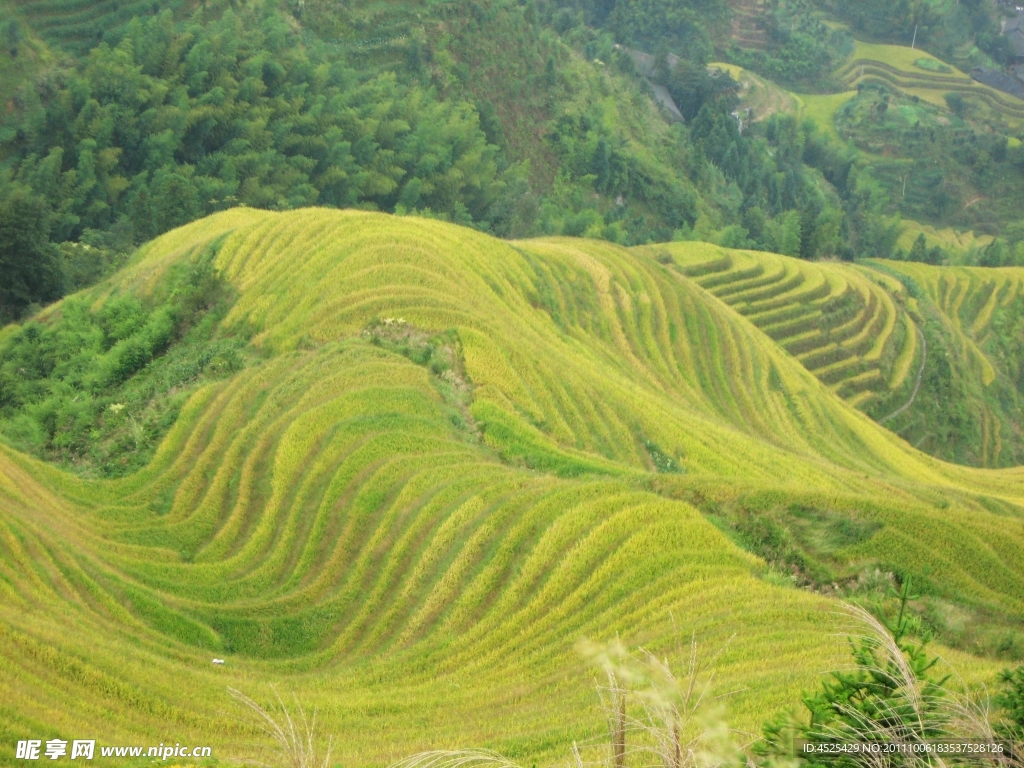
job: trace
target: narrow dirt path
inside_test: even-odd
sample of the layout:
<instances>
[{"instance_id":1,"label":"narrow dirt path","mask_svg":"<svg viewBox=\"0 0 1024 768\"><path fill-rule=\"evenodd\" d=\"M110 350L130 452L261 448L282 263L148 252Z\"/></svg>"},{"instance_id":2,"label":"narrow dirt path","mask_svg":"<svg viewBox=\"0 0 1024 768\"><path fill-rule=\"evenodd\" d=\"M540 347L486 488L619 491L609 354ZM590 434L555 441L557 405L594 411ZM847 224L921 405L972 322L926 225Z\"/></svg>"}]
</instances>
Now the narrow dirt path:
<instances>
[{"instance_id":1,"label":"narrow dirt path","mask_svg":"<svg viewBox=\"0 0 1024 768\"><path fill-rule=\"evenodd\" d=\"M889 415L876 422L880 425L900 415L912 406L918 394L920 388L927 359L927 344L924 336L920 329L916 329L919 339L922 344L922 361L917 375L914 389L907 403Z\"/></svg>"}]
</instances>

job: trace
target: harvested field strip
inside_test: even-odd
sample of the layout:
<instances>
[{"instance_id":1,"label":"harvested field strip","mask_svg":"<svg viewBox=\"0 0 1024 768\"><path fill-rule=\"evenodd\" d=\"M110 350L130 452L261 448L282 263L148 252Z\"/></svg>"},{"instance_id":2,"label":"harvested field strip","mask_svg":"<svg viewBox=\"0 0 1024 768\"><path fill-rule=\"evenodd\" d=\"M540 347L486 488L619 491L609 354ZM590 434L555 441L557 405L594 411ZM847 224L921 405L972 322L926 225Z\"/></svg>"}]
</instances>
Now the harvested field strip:
<instances>
[{"instance_id":1,"label":"harvested field strip","mask_svg":"<svg viewBox=\"0 0 1024 768\"><path fill-rule=\"evenodd\" d=\"M904 313L900 317L905 329L905 339L904 344L893 366L893 374L889 382L889 389L898 390L906 381L911 371L918 352L918 336L916 327L908 314Z\"/></svg>"},{"instance_id":2,"label":"harvested field strip","mask_svg":"<svg viewBox=\"0 0 1024 768\"><path fill-rule=\"evenodd\" d=\"M809 305L822 304L835 293L835 284L829 281L828 276L816 273L809 275L804 273L802 282L796 287L790 290L784 291L773 297L764 299L746 308L751 315L758 314L782 307L787 307L797 303L801 305Z\"/></svg>"},{"instance_id":3,"label":"harvested field strip","mask_svg":"<svg viewBox=\"0 0 1024 768\"><path fill-rule=\"evenodd\" d=\"M860 360L855 351L831 342L817 345L811 350L797 354L796 358L813 373L817 375L817 371L838 362L844 361L848 359L859 362ZM826 382L833 385L836 381Z\"/></svg>"},{"instance_id":4,"label":"harvested field strip","mask_svg":"<svg viewBox=\"0 0 1024 768\"><path fill-rule=\"evenodd\" d=\"M911 77L917 82L953 87L965 85L974 86L975 82L967 75L962 73L958 76L934 74L915 69L911 71L898 68L876 60L860 58L852 61L836 73L838 77L845 79L851 77L860 77L862 70L868 68L884 71L898 76Z\"/></svg>"},{"instance_id":5,"label":"harvested field strip","mask_svg":"<svg viewBox=\"0 0 1024 768\"><path fill-rule=\"evenodd\" d=\"M884 385L880 371L875 369L847 378L836 386L836 391L840 393L845 399L864 392L874 392Z\"/></svg>"},{"instance_id":6,"label":"harvested field strip","mask_svg":"<svg viewBox=\"0 0 1024 768\"><path fill-rule=\"evenodd\" d=\"M749 320L763 329L774 328L814 313L820 313L820 309L814 309L798 304L788 306L755 313L743 313Z\"/></svg>"},{"instance_id":7,"label":"harvested field strip","mask_svg":"<svg viewBox=\"0 0 1024 768\"><path fill-rule=\"evenodd\" d=\"M836 386L859 374L863 367L862 362L853 355L841 360L821 366L813 371L824 384Z\"/></svg>"},{"instance_id":8,"label":"harvested field strip","mask_svg":"<svg viewBox=\"0 0 1024 768\"><path fill-rule=\"evenodd\" d=\"M845 399L851 406L862 409L868 405L873 399L877 398L877 394L873 391L869 390L862 390Z\"/></svg>"},{"instance_id":9,"label":"harvested field strip","mask_svg":"<svg viewBox=\"0 0 1024 768\"><path fill-rule=\"evenodd\" d=\"M763 326L762 330L769 336L782 344L790 353L794 354L806 348L806 344L811 343L812 339L824 338L823 331L813 326L822 318L823 314L820 310L807 310L802 308L798 313L792 313L792 318L783 322ZM807 330L810 326L811 330Z\"/></svg>"},{"instance_id":10,"label":"harvested field strip","mask_svg":"<svg viewBox=\"0 0 1024 768\"><path fill-rule=\"evenodd\" d=\"M734 303L738 311L746 314L745 310L752 310L757 311L761 309L764 302L785 294L790 291L804 284L805 277L799 272L794 270L783 279L776 279L772 284L762 287L747 289L730 297L730 303Z\"/></svg>"},{"instance_id":11,"label":"harvested field strip","mask_svg":"<svg viewBox=\"0 0 1024 768\"><path fill-rule=\"evenodd\" d=\"M716 291L716 295L732 304L738 305L756 300L767 286L769 291L774 287L781 284L786 284L787 275L785 265L777 264L766 270L759 277L743 280L739 280L723 285ZM789 277L790 281L795 277L799 280L799 273L794 271ZM774 294L769 293L769 297Z\"/></svg>"}]
</instances>

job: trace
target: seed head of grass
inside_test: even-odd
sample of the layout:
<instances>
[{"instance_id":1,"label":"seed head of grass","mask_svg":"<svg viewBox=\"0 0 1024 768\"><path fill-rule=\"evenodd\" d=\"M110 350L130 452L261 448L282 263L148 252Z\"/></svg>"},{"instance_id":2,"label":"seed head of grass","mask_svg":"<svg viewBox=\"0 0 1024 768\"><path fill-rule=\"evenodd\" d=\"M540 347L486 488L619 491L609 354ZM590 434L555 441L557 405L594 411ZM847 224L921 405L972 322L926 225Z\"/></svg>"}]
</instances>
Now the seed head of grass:
<instances>
[{"instance_id":1,"label":"seed head of grass","mask_svg":"<svg viewBox=\"0 0 1024 768\"><path fill-rule=\"evenodd\" d=\"M315 709L309 719L296 698L294 706L295 716L288 710L277 690L273 688L279 711L269 710L236 689L228 688L229 695L256 717L258 727L274 740L278 749L280 765L289 768L329 768L333 738L329 738L325 752L320 756L317 744L316 727L317 714Z\"/></svg>"}]
</instances>

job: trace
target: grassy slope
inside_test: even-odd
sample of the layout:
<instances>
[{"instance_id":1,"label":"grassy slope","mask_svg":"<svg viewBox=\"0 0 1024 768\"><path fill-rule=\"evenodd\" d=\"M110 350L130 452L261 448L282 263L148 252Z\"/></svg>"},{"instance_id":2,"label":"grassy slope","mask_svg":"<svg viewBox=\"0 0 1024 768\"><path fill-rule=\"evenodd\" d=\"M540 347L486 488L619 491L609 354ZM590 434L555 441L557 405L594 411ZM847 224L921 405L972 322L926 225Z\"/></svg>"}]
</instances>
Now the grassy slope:
<instances>
[{"instance_id":1,"label":"grassy slope","mask_svg":"<svg viewBox=\"0 0 1024 768\"><path fill-rule=\"evenodd\" d=\"M774 83L758 75L735 64L714 62L708 65L710 69L720 69L727 72L739 83L740 87L737 95L740 101L739 106L741 110L750 110L751 117L755 122L764 120L776 113L799 113L802 97L797 97Z\"/></svg>"},{"instance_id":2,"label":"grassy slope","mask_svg":"<svg viewBox=\"0 0 1024 768\"><path fill-rule=\"evenodd\" d=\"M800 113L804 118L811 119L824 134L834 141L841 143L842 139L837 130L835 119L838 112L846 103L856 96L856 91L848 91L843 93L822 95L814 94L802 94L798 97L801 103L802 109Z\"/></svg>"},{"instance_id":3,"label":"grassy slope","mask_svg":"<svg viewBox=\"0 0 1024 768\"><path fill-rule=\"evenodd\" d=\"M573 645L581 636L665 647L675 622L713 649L737 633L719 664L734 723L751 730L834 664L840 650L828 632L831 603L810 593L770 586L756 577L764 565L735 547L686 501L721 502L755 491L770 500L857 507L882 528L850 554L927 575L932 588L1018 613L1024 612L1024 485L1021 470L983 471L948 465L915 451L839 399L744 317L671 267L604 242L561 240L506 243L443 223L354 212L233 210L173 231L148 246L109 285L150 291L170 265L204 242L230 231L217 262L240 297L225 322L252 324L265 362L197 391L147 469L119 481L86 481L0 447L0 697L4 738L94 735L103 742L211 743L222 758L245 752L254 735L231 718L226 685L265 697L272 682L319 710L325 730L339 735L336 759L344 765L380 764L414 749L462 745L495 746L525 760L562 761L572 740L597 733L604 723ZM480 431L466 426L452 383L365 337L368 323L389 318L432 331L456 329L473 395L469 409ZM686 474L655 474L651 445L674 455ZM953 654L973 677L993 668ZM212 654L228 659L224 668L210 667Z\"/></svg>"}]
</instances>

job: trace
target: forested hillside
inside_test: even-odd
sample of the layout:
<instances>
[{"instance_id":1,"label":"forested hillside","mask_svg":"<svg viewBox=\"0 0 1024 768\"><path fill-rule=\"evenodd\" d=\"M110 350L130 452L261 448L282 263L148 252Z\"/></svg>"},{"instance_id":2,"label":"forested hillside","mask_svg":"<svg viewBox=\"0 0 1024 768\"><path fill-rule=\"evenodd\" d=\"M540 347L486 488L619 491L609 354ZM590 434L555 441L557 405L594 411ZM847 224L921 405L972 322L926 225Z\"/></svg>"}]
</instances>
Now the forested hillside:
<instances>
[{"instance_id":1,"label":"forested hillside","mask_svg":"<svg viewBox=\"0 0 1024 768\"><path fill-rule=\"evenodd\" d=\"M6 319L94 280L145 239L192 219L236 204L280 210L313 203L435 215L507 236L561 233L597 237L629 244L692 237L813 257L887 254L894 239L885 205L873 199L865 182L847 179L850 162L841 147L795 123L744 127L734 117L736 83L724 75L712 78L705 66L728 35L730 10L720 1L693 5L636 4L609 9L489 0L468 5L445 3L341 6L315 2L281 5L144 7L85 4L74 14L56 13L49 3L25 1L4 11L10 46L0 56L23 79L13 78L3 129L2 202L9 281L0 300ZM816 20L812 30L792 29L790 48L770 48L754 64L777 77L792 59L794 83L838 61L850 44ZM681 51L683 59L661 75L689 122L669 124L647 95L648 83L616 45L620 42L656 52ZM789 4L778 12L795 24L807 8Z\"/></svg>"},{"instance_id":2,"label":"forested hillside","mask_svg":"<svg viewBox=\"0 0 1024 768\"><path fill-rule=\"evenodd\" d=\"M1006 38L1000 36L1000 5L984 0L963 0L956 2L941 0L862 0L853 4L836 0L820 0L821 6L850 24L853 31L874 42L889 42L904 45L913 44L943 59L957 64L998 62L1005 64L1011 54Z\"/></svg>"}]
</instances>

